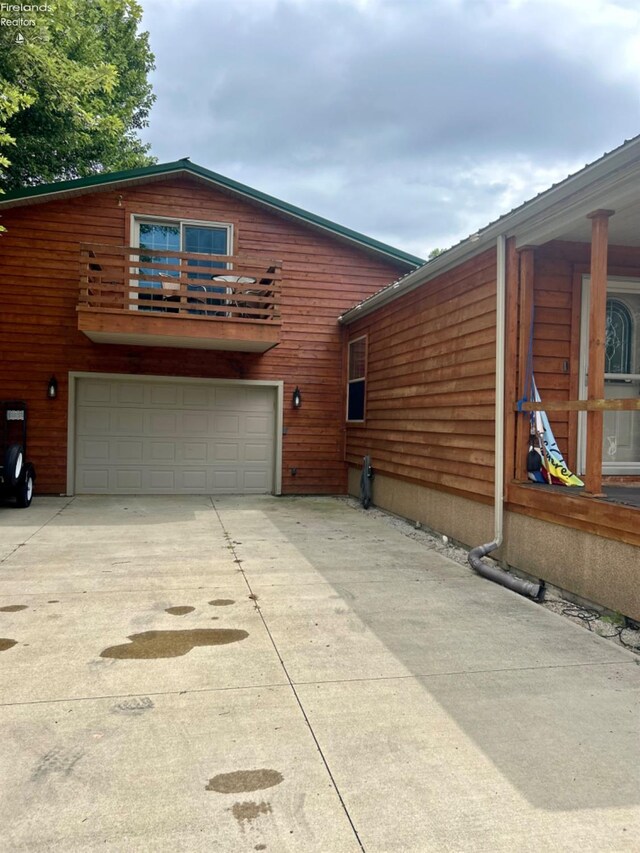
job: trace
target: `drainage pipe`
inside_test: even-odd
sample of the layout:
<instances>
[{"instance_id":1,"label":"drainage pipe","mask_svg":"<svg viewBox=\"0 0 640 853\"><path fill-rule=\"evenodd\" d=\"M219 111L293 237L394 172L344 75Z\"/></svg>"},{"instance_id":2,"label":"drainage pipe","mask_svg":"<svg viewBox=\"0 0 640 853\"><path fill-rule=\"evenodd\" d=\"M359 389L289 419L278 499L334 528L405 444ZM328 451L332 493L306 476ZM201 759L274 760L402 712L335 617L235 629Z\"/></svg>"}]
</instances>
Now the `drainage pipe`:
<instances>
[{"instance_id":1,"label":"drainage pipe","mask_svg":"<svg viewBox=\"0 0 640 853\"><path fill-rule=\"evenodd\" d=\"M469 551L468 562L477 573L516 592L536 598L540 596L543 588L542 584L532 582L519 578L504 570L484 562L482 558L500 546L503 540L504 499L503 493L504 475L504 417L505 363L505 316L506 294L506 239L503 233L497 237L496 318L495 427L494 502L494 540Z\"/></svg>"}]
</instances>

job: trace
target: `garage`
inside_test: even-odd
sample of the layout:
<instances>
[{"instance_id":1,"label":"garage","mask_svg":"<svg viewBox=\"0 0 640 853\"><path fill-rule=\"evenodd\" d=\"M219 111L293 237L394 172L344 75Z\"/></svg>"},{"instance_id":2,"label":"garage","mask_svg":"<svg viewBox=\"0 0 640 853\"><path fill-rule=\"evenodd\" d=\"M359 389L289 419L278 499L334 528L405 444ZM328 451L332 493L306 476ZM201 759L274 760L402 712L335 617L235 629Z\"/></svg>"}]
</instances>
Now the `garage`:
<instances>
[{"instance_id":1,"label":"garage","mask_svg":"<svg viewBox=\"0 0 640 853\"><path fill-rule=\"evenodd\" d=\"M276 410L277 390L274 384L245 382L207 382L139 377L90 377L76 378L74 431L71 443L75 445L74 492L80 494L259 494L273 493L276 450Z\"/></svg>"}]
</instances>

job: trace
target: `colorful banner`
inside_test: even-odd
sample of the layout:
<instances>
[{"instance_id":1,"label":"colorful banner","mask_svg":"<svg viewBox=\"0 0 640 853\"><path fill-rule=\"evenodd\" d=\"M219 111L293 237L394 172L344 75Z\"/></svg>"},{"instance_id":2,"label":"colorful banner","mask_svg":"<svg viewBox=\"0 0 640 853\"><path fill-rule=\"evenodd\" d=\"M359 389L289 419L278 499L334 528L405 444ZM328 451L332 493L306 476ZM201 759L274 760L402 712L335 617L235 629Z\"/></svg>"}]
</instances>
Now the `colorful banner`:
<instances>
[{"instance_id":1,"label":"colorful banner","mask_svg":"<svg viewBox=\"0 0 640 853\"><path fill-rule=\"evenodd\" d=\"M558 447L546 413L542 411L532 412L532 435L535 434L536 444L530 446L530 453L537 453L540 457L540 465L538 470L529 470L528 477L535 482L541 482L559 485L583 487L584 483L570 471ZM532 385L534 401L541 402L535 381L532 376ZM537 466L528 464L528 470Z\"/></svg>"}]
</instances>

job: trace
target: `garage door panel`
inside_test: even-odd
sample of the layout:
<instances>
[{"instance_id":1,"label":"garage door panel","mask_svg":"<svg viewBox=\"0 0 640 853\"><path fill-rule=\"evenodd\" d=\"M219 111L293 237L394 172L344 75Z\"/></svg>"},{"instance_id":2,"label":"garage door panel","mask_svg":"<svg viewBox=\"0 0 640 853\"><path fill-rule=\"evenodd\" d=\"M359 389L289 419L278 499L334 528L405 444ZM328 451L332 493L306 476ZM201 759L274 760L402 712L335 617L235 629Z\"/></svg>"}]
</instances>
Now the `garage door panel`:
<instances>
[{"instance_id":1,"label":"garage door panel","mask_svg":"<svg viewBox=\"0 0 640 853\"><path fill-rule=\"evenodd\" d=\"M175 462L177 457L176 448L176 443L168 441L165 442L151 441L149 447L149 456L151 461L158 462Z\"/></svg>"},{"instance_id":2,"label":"garage door panel","mask_svg":"<svg viewBox=\"0 0 640 853\"><path fill-rule=\"evenodd\" d=\"M226 387L219 387L215 389L214 396L214 407L219 408L225 408L242 409L246 399L246 393L244 389L239 387L230 386Z\"/></svg>"},{"instance_id":3,"label":"garage door panel","mask_svg":"<svg viewBox=\"0 0 640 853\"><path fill-rule=\"evenodd\" d=\"M110 433L123 436L130 435L145 434L144 411L133 409L113 410L110 421L111 425L109 429Z\"/></svg>"},{"instance_id":4,"label":"garage door panel","mask_svg":"<svg viewBox=\"0 0 640 853\"><path fill-rule=\"evenodd\" d=\"M212 389L200 386L187 385L182 388L182 402L185 407L193 407L207 409L212 408L215 402L215 395Z\"/></svg>"},{"instance_id":5,"label":"garage door panel","mask_svg":"<svg viewBox=\"0 0 640 853\"><path fill-rule=\"evenodd\" d=\"M81 474L81 481L77 486L79 491L95 493L106 493L109 489L109 470L104 468L98 469L85 468Z\"/></svg>"},{"instance_id":6,"label":"garage door panel","mask_svg":"<svg viewBox=\"0 0 640 853\"><path fill-rule=\"evenodd\" d=\"M128 382L126 383L117 383L112 386L116 393L113 396L118 404L133 405L144 405L145 401L145 393L147 390L144 384L140 383Z\"/></svg>"},{"instance_id":7,"label":"garage door panel","mask_svg":"<svg viewBox=\"0 0 640 853\"><path fill-rule=\"evenodd\" d=\"M78 398L80 402L94 404L106 404L111 403L111 397L112 389L110 385L101 381L84 380L78 394Z\"/></svg>"},{"instance_id":8,"label":"garage door panel","mask_svg":"<svg viewBox=\"0 0 640 853\"><path fill-rule=\"evenodd\" d=\"M167 435L175 435L178 431L178 421L177 414L173 412L150 412L147 416L147 423L148 425L147 434L152 436Z\"/></svg>"},{"instance_id":9,"label":"garage door panel","mask_svg":"<svg viewBox=\"0 0 640 853\"><path fill-rule=\"evenodd\" d=\"M262 492L266 487L265 473L261 471L246 471L244 475L243 484L243 491L250 492Z\"/></svg>"},{"instance_id":10,"label":"garage door panel","mask_svg":"<svg viewBox=\"0 0 640 853\"><path fill-rule=\"evenodd\" d=\"M212 442L210 446L209 460L212 462L224 462L237 461L239 458L239 449L237 443L219 442Z\"/></svg>"},{"instance_id":11,"label":"garage door panel","mask_svg":"<svg viewBox=\"0 0 640 853\"><path fill-rule=\"evenodd\" d=\"M101 434L111 434L111 412L107 409L98 409L88 408L79 411L78 422L78 430L80 433Z\"/></svg>"},{"instance_id":12,"label":"garage door panel","mask_svg":"<svg viewBox=\"0 0 640 853\"><path fill-rule=\"evenodd\" d=\"M182 433L194 436L207 435L211 433L210 421L210 417L208 413L204 412L183 412L181 415L181 429Z\"/></svg>"},{"instance_id":13,"label":"garage door panel","mask_svg":"<svg viewBox=\"0 0 640 853\"><path fill-rule=\"evenodd\" d=\"M110 452L109 455L109 461L115 464L119 462L133 463L134 462L142 462L144 458L144 444L142 440L136 439L127 440L111 439L109 443Z\"/></svg>"},{"instance_id":14,"label":"garage door panel","mask_svg":"<svg viewBox=\"0 0 640 853\"><path fill-rule=\"evenodd\" d=\"M263 435L267 434L269 427L269 418L266 416L259 416L251 415L246 418L245 425L245 435Z\"/></svg>"},{"instance_id":15,"label":"garage door panel","mask_svg":"<svg viewBox=\"0 0 640 853\"><path fill-rule=\"evenodd\" d=\"M143 482L142 471L139 469L118 469L115 469L115 489L120 492L132 490L139 492L142 488Z\"/></svg>"},{"instance_id":16,"label":"garage door panel","mask_svg":"<svg viewBox=\"0 0 640 853\"><path fill-rule=\"evenodd\" d=\"M212 492L237 492L241 491L239 485L238 470L230 469L232 470L214 470L212 473Z\"/></svg>"},{"instance_id":17,"label":"garage door panel","mask_svg":"<svg viewBox=\"0 0 640 853\"><path fill-rule=\"evenodd\" d=\"M268 459L269 451L266 444L251 444L247 443L244 445L245 451L245 460L249 462L264 462Z\"/></svg>"},{"instance_id":18,"label":"garage door panel","mask_svg":"<svg viewBox=\"0 0 640 853\"><path fill-rule=\"evenodd\" d=\"M186 469L181 472L183 489L192 490L196 492L207 492L207 469L193 470Z\"/></svg>"},{"instance_id":19,"label":"garage door panel","mask_svg":"<svg viewBox=\"0 0 640 853\"><path fill-rule=\"evenodd\" d=\"M79 444L78 451L81 459L86 462L108 461L110 457L110 444L109 440L96 441L94 440L84 440Z\"/></svg>"},{"instance_id":20,"label":"garage door panel","mask_svg":"<svg viewBox=\"0 0 640 853\"><path fill-rule=\"evenodd\" d=\"M246 396L247 406L250 411L263 411L273 409L274 403L274 398L272 392L266 388L246 388Z\"/></svg>"},{"instance_id":21,"label":"garage door panel","mask_svg":"<svg viewBox=\"0 0 640 853\"><path fill-rule=\"evenodd\" d=\"M176 382L164 383L121 380L80 380L77 387L75 491L79 493L122 494L266 493L272 491L275 444L275 389L235 386L198 385Z\"/></svg>"},{"instance_id":22,"label":"garage door panel","mask_svg":"<svg viewBox=\"0 0 640 853\"><path fill-rule=\"evenodd\" d=\"M167 491L174 492L176 489L176 474L173 470L165 469L150 469L146 472L148 479L148 488L152 491Z\"/></svg>"},{"instance_id":23,"label":"garage door panel","mask_svg":"<svg viewBox=\"0 0 640 853\"><path fill-rule=\"evenodd\" d=\"M213 423L214 435L224 434L234 436L239 434L240 426L240 419L239 415L227 414L216 414Z\"/></svg>"},{"instance_id":24,"label":"garage door panel","mask_svg":"<svg viewBox=\"0 0 640 853\"><path fill-rule=\"evenodd\" d=\"M163 407L170 406L174 407L182 402L179 390L175 385L155 385L150 388L150 405Z\"/></svg>"},{"instance_id":25,"label":"garage door panel","mask_svg":"<svg viewBox=\"0 0 640 853\"><path fill-rule=\"evenodd\" d=\"M208 446L206 442L185 442L183 445L183 460L190 463L199 462L207 462Z\"/></svg>"}]
</instances>

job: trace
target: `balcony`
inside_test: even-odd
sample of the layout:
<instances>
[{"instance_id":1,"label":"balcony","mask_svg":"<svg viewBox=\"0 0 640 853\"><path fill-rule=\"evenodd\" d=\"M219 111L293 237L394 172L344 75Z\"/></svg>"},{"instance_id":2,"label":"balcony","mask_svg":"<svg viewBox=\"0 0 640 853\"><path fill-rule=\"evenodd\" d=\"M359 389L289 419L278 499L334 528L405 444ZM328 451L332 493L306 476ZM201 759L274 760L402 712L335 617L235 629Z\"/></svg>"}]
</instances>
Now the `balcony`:
<instances>
[{"instance_id":1,"label":"balcony","mask_svg":"<svg viewBox=\"0 0 640 853\"><path fill-rule=\"evenodd\" d=\"M78 329L93 341L100 343L256 352L263 353L280 342L281 262L262 258L188 253L105 245L81 244Z\"/></svg>"}]
</instances>

